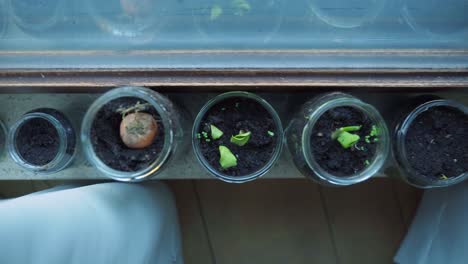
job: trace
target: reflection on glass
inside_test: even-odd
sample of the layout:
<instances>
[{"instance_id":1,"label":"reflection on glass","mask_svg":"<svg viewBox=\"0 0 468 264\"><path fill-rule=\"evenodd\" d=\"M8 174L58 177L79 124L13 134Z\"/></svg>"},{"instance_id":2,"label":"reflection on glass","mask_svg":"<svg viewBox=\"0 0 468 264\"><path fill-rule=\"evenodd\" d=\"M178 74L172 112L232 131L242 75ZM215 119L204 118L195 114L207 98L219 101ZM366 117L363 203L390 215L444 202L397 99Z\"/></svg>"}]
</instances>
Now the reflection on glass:
<instances>
[{"instance_id":1,"label":"reflection on glass","mask_svg":"<svg viewBox=\"0 0 468 264\"><path fill-rule=\"evenodd\" d=\"M324 22L335 27L342 28L353 28L358 27L368 22L372 22L378 15L383 8L386 0L345 0L347 1L339 0L309 0L309 5L312 13L318 18Z\"/></svg>"},{"instance_id":2,"label":"reflection on glass","mask_svg":"<svg viewBox=\"0 0 468 264\"><path fill-rule=\"evenodd\" d=\"M59 21L59 17L63 15L63 0L13 0L11 3L12 14L15 22L24 32L31 33L41 33L48 30L52 29Z\"/></svg>"},{"instance_id":3,"label":"reflection on glass","mask_svg":"<svg viewBox=\"0 0 468 264\"><path fill-rule=\"evenodd\" d=\"M199 8L195 9L193 14L198 31L204 35L211 38L219 38L228 39L236 37L239 38L240 33L244 37L260 37L265 41L273 35L279 28L282 21L282 0L203 0Z\"/></svg>"},{"instance_id":4,"label":"reflection on glass","mask_svg":"<svg viewBox=\"0 0 468 264\"><path fill-rule=\"evenodd\" d=\"M415 31L424 32L431 34L450 34L468 30L468 0L407 0L403 9L403 15L407 22Z\"/></svg>"},{"instance_id":5,"label":"reflection on glass","mask_svg":"<svg viewBox=\"0 0 468 264\"><path fill-rule=\"evenodd\" d=\"M2 0L0 0L0 38L3 37L3 36L6 32L8 24L8 12L6 4L6 1Z\"/></svg>"},{"instance_id":6,"label":"reflection on glass","mask_svg":"<svg viewBox=\"0 0 468 264\"><path fill-rule=\"evenodd\" d=\"M109 0L105 1L87 0L89 12L97 24L102 30L110 33L116 36L133 38L134 37L144 37L151 38L154 34L155 28L160 22L160 16L163 5L165 4L163 0Z\"/></svg>"}]
</instances>

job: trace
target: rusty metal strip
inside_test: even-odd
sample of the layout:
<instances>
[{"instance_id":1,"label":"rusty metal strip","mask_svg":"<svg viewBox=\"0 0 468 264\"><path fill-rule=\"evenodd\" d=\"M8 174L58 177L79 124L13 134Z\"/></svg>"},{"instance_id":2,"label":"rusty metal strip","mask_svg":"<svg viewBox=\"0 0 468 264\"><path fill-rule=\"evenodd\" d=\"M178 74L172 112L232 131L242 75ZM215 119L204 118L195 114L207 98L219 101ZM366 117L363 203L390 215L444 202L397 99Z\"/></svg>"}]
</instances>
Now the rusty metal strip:
<instances>
[{"instance_id":1,"label":"rusty metal strip","mask_svg":"<svg viewBox=\"0 0 468 264\"><path fill-rule=\"evenodd\" d=\"M323 69L278 69L272 70L250 69L219 69L187 70L155 69L47 69L43 70L17 69L15 70L0 70L0 89L4 91L27 92L46 92L50 91L67 92L77 91L82 92L98 92L108 88L124 85L135 85L153 87L167 91L177 91L183 89L188 89L200 91L211 90L242 89L283 90L309 90L336 87L353 89L361 87L370 88L381 88L377 91L389 91L397 88L414 89L431 89L448 88L467 89L468 85L468 69Z\"/></svg>"}]
</instances>

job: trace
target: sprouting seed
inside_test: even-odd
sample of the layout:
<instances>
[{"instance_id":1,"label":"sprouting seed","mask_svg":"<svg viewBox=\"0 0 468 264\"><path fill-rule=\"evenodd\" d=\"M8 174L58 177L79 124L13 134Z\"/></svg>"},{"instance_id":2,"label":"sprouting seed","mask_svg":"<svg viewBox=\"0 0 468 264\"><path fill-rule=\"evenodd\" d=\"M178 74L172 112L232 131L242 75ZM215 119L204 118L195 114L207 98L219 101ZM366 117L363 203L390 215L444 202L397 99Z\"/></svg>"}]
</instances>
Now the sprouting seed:
<instances>
[{"instance_id":1,"label":"sprouting seed","mask_svg":"<svg viewBox=\"0 0 468 264\"><path fill-rule=\"evenodd\" d=\"M223 169L226 169L237 166L237 160L236 156L225 146L221 145L219 146L220 158L219 163Z\"/></svg>"},{"instance_id":2,"label":"sprouting seed","mask_svg":"<svg viewBox=\"0 0 468 264\"><path fill-rule=\"evenodd\" d=\"M267 134L272 137L275 135L274 132L270 131L267 131Z\"/></svg>"},{"instance_id":3,"label":"sprouting seed","mask_svg":"<svg viewBox=\"0 0 468 264\"><path fill-rule=\"evenodd\" d=\"M241 130L237 135L231 137L230 142L239 146L244 146L249 141L251 134L251 132L249 131L246 132Z\"/></svg>"},{"instance_id":4,"label":"sprouting seed","mask_svg":"<svg viewBox=\"0 0 468 264\"><path fill-rule=\"evenodd\" d=\"M221 138L223 135L224 134L220 129L213 125L210 125L211 134L211 138L214 140Z\"/></svg>"}]
</instances>

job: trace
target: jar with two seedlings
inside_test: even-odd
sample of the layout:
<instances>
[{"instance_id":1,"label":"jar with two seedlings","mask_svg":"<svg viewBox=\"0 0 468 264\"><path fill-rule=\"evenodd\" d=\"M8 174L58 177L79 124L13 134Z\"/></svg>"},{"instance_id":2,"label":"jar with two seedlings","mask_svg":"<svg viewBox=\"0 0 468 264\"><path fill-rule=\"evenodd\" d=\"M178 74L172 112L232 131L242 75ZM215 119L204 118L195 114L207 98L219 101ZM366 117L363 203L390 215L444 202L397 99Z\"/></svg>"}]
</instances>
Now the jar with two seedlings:
<instances>
[{"instance_id":1,"label":"jar with two seedlings","mask_svg":"<svg viewBox=\"0 0 468 264\"><path fill-rule=\"evenodd\" d=\"M290 123L286 131L287 145L297 167L304 175L318 182L326 185L343 186L359 183L373 176L381 169L388 155L390 146L387 126L378 111L372 106L350 95L342 93L332 93L310 100L304 104Z\"/></svg>"},{"instance_id":2,"label":"jar with two seedlings","mask_svg":"<svg viewBox=\"0 0 468 264\"><path fill-rule=\"evenodd\" d=\"M121 87L109 91L96 100L88 110L83 121L81 137L85 153L89 161L100 171L110 178L123 181L137 181L150 178L158 174L174 155L179 152L179 148L182 144L183 136L183 131L180 113L178 109L169 99L154 91L141 87Z\"/></svg>"}]
</instances>

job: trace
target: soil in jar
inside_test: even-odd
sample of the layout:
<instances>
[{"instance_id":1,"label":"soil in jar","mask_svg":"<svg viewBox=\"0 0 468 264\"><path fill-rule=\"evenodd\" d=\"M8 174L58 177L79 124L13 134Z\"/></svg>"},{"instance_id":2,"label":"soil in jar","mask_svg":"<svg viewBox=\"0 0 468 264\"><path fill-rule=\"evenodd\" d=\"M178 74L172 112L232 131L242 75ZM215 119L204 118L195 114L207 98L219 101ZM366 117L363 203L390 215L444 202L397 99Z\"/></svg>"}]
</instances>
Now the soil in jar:
<instances>
[{"instance_id":1,"label":"soil in jar","mask_svg":"<svg viewBox=\"0 0 468 264\"><path fill-rule=\"evenodd\" d=\"M91 127L91 143L98 158L108 166L116 170L127 172L139 171L146 168L157 159L163 149L164 141L164 128L160 116L154 107L149 105L141 112L151 114L158 124L158 134L151 145L145 148L139 149L131 149L124 144L120 136L120 125L124 115L118 110L123 109L127 109L134 106L138 103L143 104L149 103L141 98L129 97L123 97L113 100L103 105L97 113Z\"/></svg>"},{"instance_id":2,"label":"soil in jar","mask_svg":"<svg viewBox=\"0 0 468 264\"><path fill-rule=\"evenodd\" d=\"M23 160L33 165L42 166L51 162L56 156L58 152L60 143L58 132L54 126L48 121L42 118L34 118L29 120L20 127L17 133L16 139L16 145L19 153Z\"/></svg>"},{"instance_id":3,"label":"soil in jar","mask_svg":"<svg viewBox=\"0 0 468 264\"><path fill-rule=\"evenodd\" d=\"M211 107L201 121L199 135L205 133L210 134L210 126L214 125L224 133L221 138L214 140L210 137L206 138L200 137L199 141L201 153L212 167L227 175L234 176L243 176L254 172L266 165L273 155L278 136L275 124L269 112L261 105L257 102L251 99L239 97L224 100ZM237 165L223 170L220 165L220 157L219 146L226 146L234 154L237 159ZM230 142L231 136L237 135L241 130L251 132L250 140L243 146L239 146Z\"/></svg>"},{"instance_id":4,"label":"soil in jar","mask_svg":"<svg viewBox=\"0 0 468 264\"><path fill-rule=\"evenodd\" d=\"M375 126L371 119L365 113L358 109L350 106L344 106L331 109L322 114L316 122L312 130L311 141L311 147L313 156L318 164L327 172L333 175L342 177L351 176L363 170L372 162L376 152L376 147L378 136L370 138L368 137ZM359 140L352 146L348 148L344 148L338 141L331 136L337 129L349 126L361 126L359 130L351 132L359 136Z\"/></svg>"},{"instance_id":5,"label":"soil in jar","mask_svg":"<svg viewBox=\"0 0 468 264\"><path fill-rule=\"evenodd\" d=\"M444 179L459 176L468 171L468 116L461 111L455 108L446 106L439 106L428 109L416 117L409 127L405 140L406 152L409 164L419 176L428 177L434 179Z\"/></svg>"}]
</instances>

